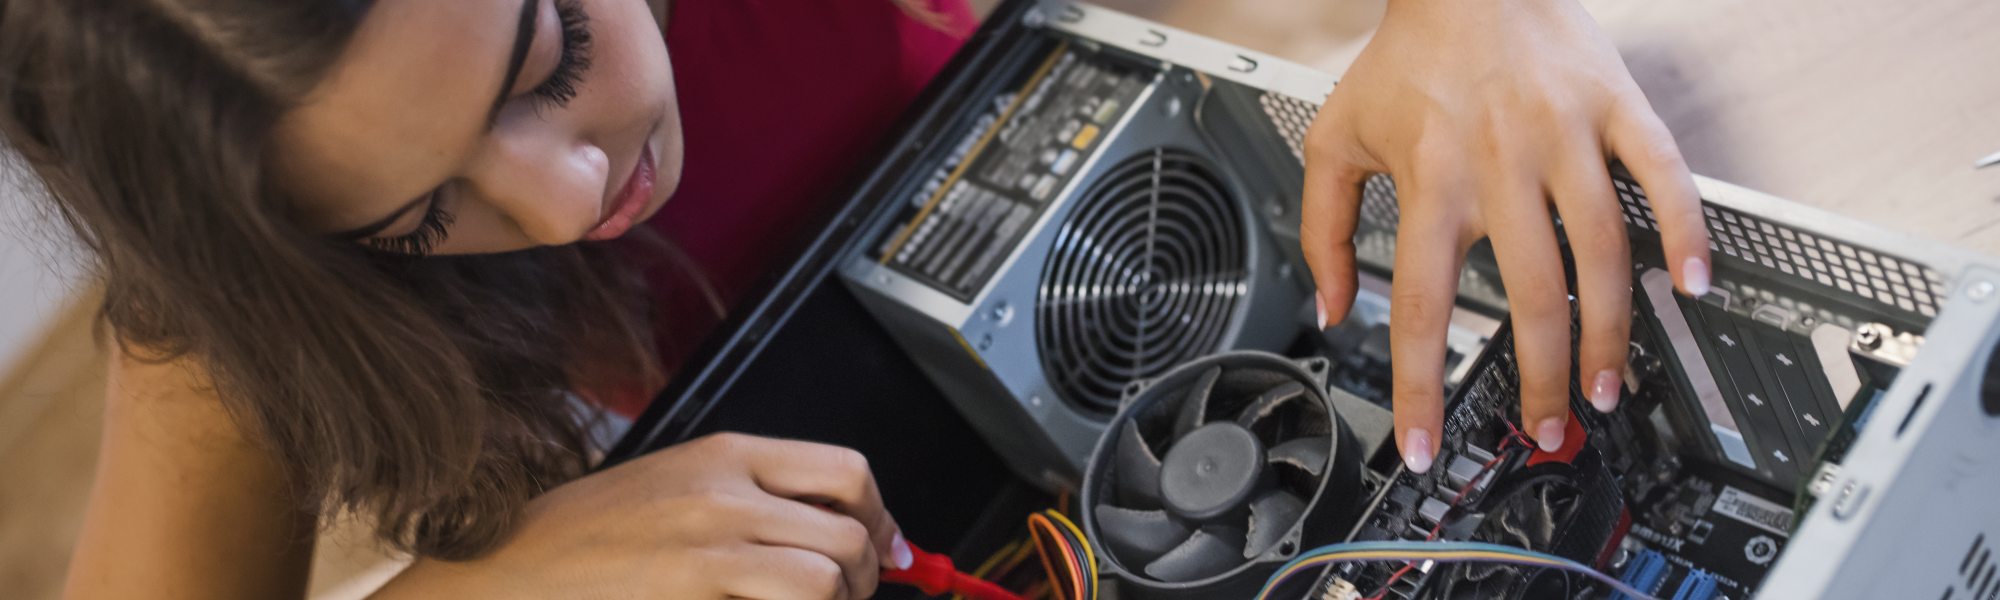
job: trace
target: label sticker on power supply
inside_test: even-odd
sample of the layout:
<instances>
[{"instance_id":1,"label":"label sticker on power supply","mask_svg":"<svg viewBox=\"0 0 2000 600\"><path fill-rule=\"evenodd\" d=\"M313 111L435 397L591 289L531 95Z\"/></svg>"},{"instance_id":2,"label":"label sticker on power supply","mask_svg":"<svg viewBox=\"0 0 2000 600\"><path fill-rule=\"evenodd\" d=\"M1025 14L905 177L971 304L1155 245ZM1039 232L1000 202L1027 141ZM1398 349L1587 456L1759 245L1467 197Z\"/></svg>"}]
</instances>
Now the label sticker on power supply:
<instances>
[{"instance_id":1,"label":"label sticker on power supply","mask_svg":"<svg viewBox=\"0 0 2000 600\"><path fill-rule=\"evenodd\" d=\"M964 151L944 160L898 219L904 226L888 230L877 251L882 264L961 300L969 300L985 286L1065 184L1079 175L1078 165L1107 142L1109 129L1135 104L1153 77L1152 67L1087 50L1064 47L1055 50L1021 88L995 98L989 110L954 148Z\"/></svg>"},{"instance_id":2,"label":"label sticker on power supply","mask_svg":"<svg viewBox=\"0 0 2000 600\"><path fill-rule=\"evenodd\" d=\"M1730 517L1780 536L1788 537L1794 514L1790 509L1730 486L1725 486L1711 509L1716 513Z\"/></svg>"}]
</instances>

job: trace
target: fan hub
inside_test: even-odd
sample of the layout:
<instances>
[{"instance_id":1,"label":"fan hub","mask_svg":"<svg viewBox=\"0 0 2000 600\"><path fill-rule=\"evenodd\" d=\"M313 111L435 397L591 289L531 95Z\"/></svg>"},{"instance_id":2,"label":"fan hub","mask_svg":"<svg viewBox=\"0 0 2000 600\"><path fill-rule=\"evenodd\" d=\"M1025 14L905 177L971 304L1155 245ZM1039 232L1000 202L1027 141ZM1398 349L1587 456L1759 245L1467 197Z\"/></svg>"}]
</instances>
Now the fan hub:
<instances>
[{"instance_id":1,"label":"fan hub","mask_svg":"<svg viewBox=\"0 0 2000 600\"><path fill-rule=\"evenodd\" d=\"M1169 509L1189 519L1204 520L1223 516L1247 501L1262 473L1265 460L1263 444L1248 430L1230 421L1215 421L1198 428L1174 443L1163 461L1160 477L1161 496Z\"/></svg>"}]
</instances>

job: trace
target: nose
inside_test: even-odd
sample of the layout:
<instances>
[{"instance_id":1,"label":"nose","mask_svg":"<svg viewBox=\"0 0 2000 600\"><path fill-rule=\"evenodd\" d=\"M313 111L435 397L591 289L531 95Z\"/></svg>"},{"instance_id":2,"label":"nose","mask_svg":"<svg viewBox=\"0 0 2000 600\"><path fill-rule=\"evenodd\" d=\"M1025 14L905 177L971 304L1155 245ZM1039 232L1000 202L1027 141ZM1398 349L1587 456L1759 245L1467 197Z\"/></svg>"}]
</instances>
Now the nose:
<instances>
[{"instance_id":1,"label":"nose","mask_svg":"<svg viewBox=\"0 0 2000 600\"><path fill-rule=\"evenodd\" d=\"M586 140L531 135L527 136L502 136L486 147L475 160L469 179L479 201L485 202L506 221L511 221L530 245L559 245L577 241L597 223L604 200L610 168L608 155L602 148Z\"/></svg>"}]
</instances>

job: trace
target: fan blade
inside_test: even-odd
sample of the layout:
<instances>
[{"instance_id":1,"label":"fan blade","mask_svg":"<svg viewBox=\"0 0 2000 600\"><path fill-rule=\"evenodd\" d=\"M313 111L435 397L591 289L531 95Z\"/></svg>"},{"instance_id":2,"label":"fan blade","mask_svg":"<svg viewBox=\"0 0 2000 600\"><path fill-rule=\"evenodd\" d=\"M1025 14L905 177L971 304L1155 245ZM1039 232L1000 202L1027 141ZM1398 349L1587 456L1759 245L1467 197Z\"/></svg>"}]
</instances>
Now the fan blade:
<instances>
[{"instance_id":1,"label":"fan blade","mask_svg":"<svg viewBox=\"0 0 2000 600\"><path fill-rule=\"evenodd\" d=\"M1243 555L1246 560L1262 553L1280 541L1304 513L1306 506L1305 501L1290 492L1279 490L1267 494L1253 501L1250 506L1250 521Z\"/></svg>"},{"instance_id":2,"label":"fan blade","mask_svg":"<svg viewBox=\"0 0 2000 600\"><path fill-rule=\"evenodd\" d=\"M1245 562L1240 556L1245 534L1241 529L1222 526L1209 526L1197 531L1185 541L1145 567L1145 573L1154 579L1165 582L1184 582L1202 579L1221 574Z\"/></svg>"},{"instance_id":3,"label":"fan blade","mask_svg":"<svg viewBox=\"0 0 2000 600\"><path fill-rule=\"evenodd\" d=\"M1324 472L1329 459L1331 439L1327 437L1312 437L1289 440L1273 447L1267 453L1268 463L1283 463L1298 467L1317 477Z\"/></svg>"},{"instance_id":4,"label":"fan blade","mask_svg":"<svg viewBox=\"0 0 2000 600\"><path fill-rule=\"evenodd\" d=\"M1161 508L1160 483L1161 461L1155 456L1140 434L1135 421L1127 419L1122 429L1121 436L1117 443L1116 488L1120 505L1149 510Z\"/></svg>"},{"instance_id":5,"label":"fan blade","mask_svg":"<svg viewBox=\"0 0 2000 600\"><path fill-rule=\"evenodd\" d=\"M1248 429L1259 420L1268 416L1279 406L1285 402L1303 395L1305 389L1303 385L1294 381L1285 383L1267 391L1241 412L1237 417L1237 423L1244 428Z\"/></svg>"},{"instance_id":6,"label":"fan blade","mask_svg":"<svg viewBox=\"0 0 2000 600\"><path fill-rule=\"evenodd\" d=\"M1211 390L1223 371L1219 367L1212 367L1201 375L1189 391L1181 407L1176 421L1173 438L1177 441L1203 424Z\"/></svg>"},{"instance_id":7,"label":"fan blade","mask_svg":"<svg viewBox=\"0 0 2000 600\"><path fill-rule=\"evenodd\" d=\"M1122 562L1128 564L1144 564L1157 558L1185 542L1190 536L1190 530L1163 511L1142 511L1107 505L1098 505L1094 509L1097 527L1105 545Z\"/></svg>"}]
</instances>

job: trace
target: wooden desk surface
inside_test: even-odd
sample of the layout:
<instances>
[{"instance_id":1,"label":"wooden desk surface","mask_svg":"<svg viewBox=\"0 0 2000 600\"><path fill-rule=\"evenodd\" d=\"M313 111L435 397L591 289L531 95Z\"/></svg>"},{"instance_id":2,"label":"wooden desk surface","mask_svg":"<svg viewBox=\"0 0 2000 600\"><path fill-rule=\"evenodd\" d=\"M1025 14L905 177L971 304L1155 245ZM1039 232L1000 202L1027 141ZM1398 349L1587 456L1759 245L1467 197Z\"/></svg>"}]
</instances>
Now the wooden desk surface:
<instances>
[{"instance_id":1,"label":"wooden desk surface","mask_svg":"<svg viewBox=\"0 0 2000 600\"><path fill-rule=\"evenodd\" d=\"M2000 150L2000 2L1977 0L1886 2L1875 0L1582 0L1616 42L1635 78L1677 138L1693 171L1863 220L1989 254L2000 255L2000 167L1974 171L1973 161ZM1099 0L1099 4L1338 73L1351 63L1381 17L1385 0Z\"/></svg>"}]
</instances>

